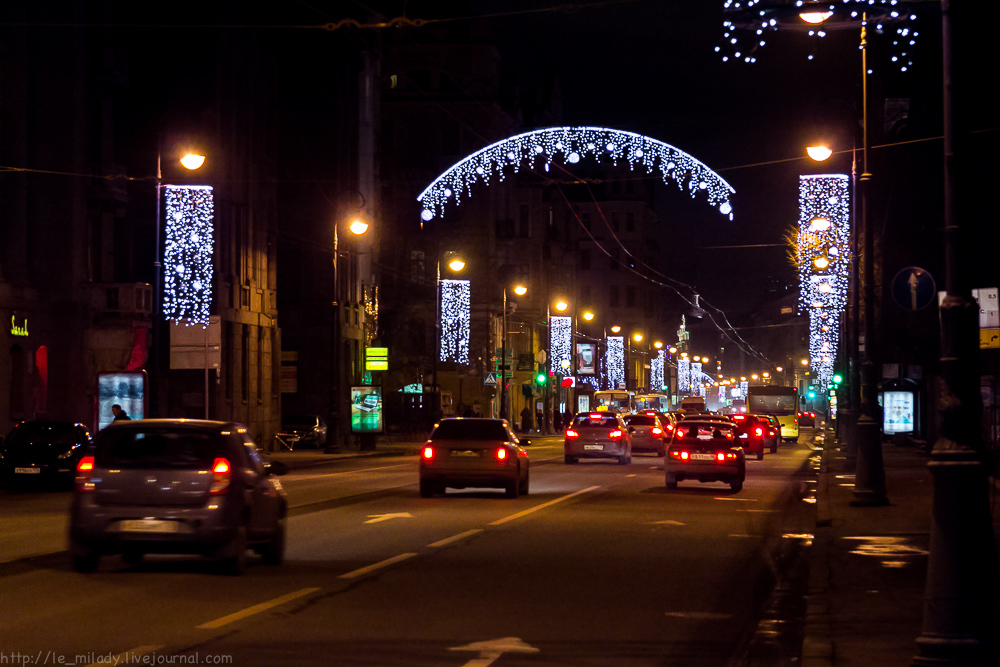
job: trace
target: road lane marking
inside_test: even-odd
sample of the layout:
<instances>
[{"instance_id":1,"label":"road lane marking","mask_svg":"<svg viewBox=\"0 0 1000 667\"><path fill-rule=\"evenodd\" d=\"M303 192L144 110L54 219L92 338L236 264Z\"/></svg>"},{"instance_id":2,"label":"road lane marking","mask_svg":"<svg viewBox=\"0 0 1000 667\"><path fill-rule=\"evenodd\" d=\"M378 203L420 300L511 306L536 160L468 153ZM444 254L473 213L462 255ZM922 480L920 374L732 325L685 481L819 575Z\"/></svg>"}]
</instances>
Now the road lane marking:
<instances>
[{"instance_id":1,"label":"road lane marking","mask_svg":"<svg viewBox=\"0 0 1000 667\"><path fill-rule=\"evenodd\" d=\"M715 500L733 501L744 502L758 502L758 499L754 498L747 498L725 497L714 497Z\"/></svg>"},{"instance_id":2,"label":"road lane marking","mask_svg":"<svg viewBox=\"0 0 1000 667\"><path fill-rule=\"evenodd\" d=\"M466 531L427 545L429 547L433 547L435 548L445 546L451 543L481 532L484 529L473 529Z\"/></svg>"},{"instance_id":3,"label":"road lane marking","mask_svg":"<svg viewBox=\"0 0 1000 667\"><path fill-rule=\"evenodd\" d=\"M393 464L395 465L384 466L364 469L309 475L298 475L293 472L283 476L290 480L306 480L357 474L403 467L409 467L413 464Z\"/></svg>"},{"instance_id":4,"label":"road lane marking","mask_svg":"<svg viewBox=\"0 0 1000 667\"><path fill-rule=\"evenodd\" d=\"M370 518L363 523L368 524L381 522L396 518L413 518L412 514L404 512L405 513L394 513L375 515L368 515Z\"/></svg>"},{"instance_id":5,"label":"road lane marking","mask_svg":"<svg viewBox=\"0 0 1000 667\"><path fill-rule=\"evenodd\" d=\"M200 629L215 629L258 613L268 610L309 594L313 593L321 589L317 587L302 589L247 608L212 621L196 626Z\"/></svg>"},{"instance_id":6,"label":"road lane marking","mask_svg":"<svg viewBox=\"0 0 1000 667\"><path fill-rule=\"evenodd\" d=\"M393 557L353 571L341 575L337 578L346 579L351 579L359 577L379 569L403 561L419 554L413 553L404 553Z\"/></svg>"},{"instance_id":7,"label":"road lane marking","mask_svg":"<svg viewBox=\"0 0 1000 667\"><path fill-rule=\"evenodd\" d=\"M599 486L592 486L585 489L580 490L559 498L547 502L492 522L488 525L500 525L532 513L555 504L569 499L582 494L602 488Z\"/></svg>"},{"instance_id":8,"label":"road lane marking","mask_svg":"<svg viewBox=\"0 0 1000 667\"><path fill-rule=\"evenodd\" d=\"M146 646L141 646L110 657L103 655L100 661L88 664L86 667L108 667L108 665L129 664L133 664L141 662L137 658L154 652L164 646L162 645L150 645Z\"/></svg>"},{"instance_id":9,"label":"road lane marking","mask_svg":"<svg viewBox=\"0 0 1000 667\"><path fill-rule=\"evenodd\" d=\"M676 618L682 618L696 620L724 620L732 618L731 614L716 613L708 612L667 612L665 615Z\"/></svg>"},{"instance_id":10,"label":"road lane marking","mask_svg":"<svg viewBox=\"0 0 1000 667\"><path fill-rule=\"evenodd\" d=\"M687 524L679 521L673 520L663 520L661 521L651 522L651 524L656 525L666 525L683 526Z\"/></svg>"},{"instance_id":11,"label":"road lane marking","mask_svg":"<svg viewBox=\"0 0 1000 667\"><path fill-rule=\"evenodd\" d=\"M636 477L636 474L634 473L626 475L628 478L632 478Z\"/></svg>"}]
</instances>

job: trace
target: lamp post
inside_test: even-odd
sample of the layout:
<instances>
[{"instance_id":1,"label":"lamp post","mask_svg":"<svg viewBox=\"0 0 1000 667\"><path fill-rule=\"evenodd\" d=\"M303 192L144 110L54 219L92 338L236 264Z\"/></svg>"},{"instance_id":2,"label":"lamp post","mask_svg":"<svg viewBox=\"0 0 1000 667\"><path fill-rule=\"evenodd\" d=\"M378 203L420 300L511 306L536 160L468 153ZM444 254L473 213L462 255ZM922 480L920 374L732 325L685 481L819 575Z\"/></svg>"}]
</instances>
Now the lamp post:
<instances>
[{"instance_id":1,"label":"lamp post","mask_svg":"<svg viewBox=\"0 0 1000 667\"><path fill-rule=\"evenodd\" d=\"M508 285L505 284L503 288L501 347L500 380L501 391L500 408L500 416L503 420L509 418L510 411L508 405L507 378L507 358L506 354L507 348L507 315ZM528 291L526 286L522 284L518 284L513 287L514 294L518 296L524 296Z\"/></svg>"},{"instance_id":2,"label":"lamp post","mask_svg":"<svg viewBox=\"0 0 1000 667\"><path fill-rule=\"evenodd\" d=\"M334 438L328 445L327 451L338 451L347 433L345 419L350 417L350 411L346 406L348 396L344 390L343 365L343 338L342 331L343 315L342 304L345 288L340 262L339 221L333 225L333 251L334 297L331 303L333 318L331 330L331 377L329 401L329 413L333 421ZM348 225L349 231L356 236L361 236L367 232L369 225L362 216L355 216ZM344 255L349 254L351 250L345 250Z\"/></svg>"},{"instance_id":3,"label":"lamp post","mask_svg":"<svg viewBox=\"0 0 1000 667\"><path fill-rule=\"evenodd\" d=\"M436 419L437 413L442 408L440 390L438 383L438 362L441 355L441 341L442 337L441 322L441 305L442 293L441 289L442 277L442 259L446 259L446 266L452 273L458 273L465 269L466 263L461 254L455 251L446 251L443 255L439 253L436 264L435 301L435 349L432 364L432 373L433 377L432 388L437 404L434 409Z\"/></svg>"},{"instance_id":4,"label":"lamp post","mask_svg":"<svg viewBox=\"0 0 1000 667\"><path fill-rule=\"evenodd\" d=\"M155 243L154 256L154 298L152 318L153 332L152 357L150 367L154 370L151 385L155 406L153 413L160 418L166 416L164 395L167 377L167 373L164 367L164 348L166 348L163 306L163 268L161 260L162 254L162 193L164 185L162 171L162 150L158 149L157 154L156 177ZM186 152L178 161L186 170L193 171L198 169L204 164L205 156L192 152ZM208 416L208 391L206 386L206 420ZM169 357L166 365L169 367Z\"/></svg>"}]
</instances>

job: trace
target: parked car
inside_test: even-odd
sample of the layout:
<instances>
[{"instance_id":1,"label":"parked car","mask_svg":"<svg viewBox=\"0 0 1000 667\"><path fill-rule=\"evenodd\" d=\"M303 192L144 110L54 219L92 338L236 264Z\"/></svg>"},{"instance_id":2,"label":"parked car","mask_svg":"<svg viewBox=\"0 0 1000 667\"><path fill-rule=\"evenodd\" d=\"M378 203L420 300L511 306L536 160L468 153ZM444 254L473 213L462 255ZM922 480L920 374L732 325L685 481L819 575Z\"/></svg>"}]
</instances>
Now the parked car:
<instances>
[{"instance_id":1,"label":"parked car","mask_svg":"<svg viewBox=\"0 0 1000 667\"><path fill-rule=\"evenodd\" d=\"M628 414L624 416L625 423L632 430L632 452L652 452L659 456L664 456L666 444L666 431L657 412L651 411L646 411L635 415Z\"/></svg>"},{"instance_id":2,"label":"parked car","mask_svg":"<svg viewBox=\"0 0 1000 667\"><path fill-rule=\"evenodd\" d=\"M664 459L666 489L675 490L679 482L689 479L694 479L700 482L727 482L734 493L742 490L745 479L745 455L737 437L737 427L732 424L726 424L715 421L682 420L678 426L668 448L667 455Z\"/></svg>"},{"instance_id":3,"label":"parked car","mask_svg":"<svg viewBox=\"0 0 1000 667\"><path fill-rule=\"evenodd\" d=\"M567 464L574 464L581 458L615 458L621 466L631 463L632 451L632 433L635 429L630 427L624 422L624 413L598 412L577 413L564 433L564 459Z\"/></svg>"},{"instance_id":4,"label":"parked car","mask_svg":"<svg viewBox=\"0 0 1000 667\"><path fill-rule=\"evenodd\" d=\"M419 488L421 497L431 497L435 494L444 494L447 488L502 488L509 499L529 492L529 461L527 452L522 445L530 445L530 440L518 438L505 419L475 418L444 418L436 425L421 450L419 466Z\"/></svg>"},{"instance_id":5,"label":"parked car","mask_svg":"<svg viewBox=\"0 0 1000 667\"><path fill-rule=\"evenodd\" d=\"M27 421L16 424L5 439L0 440L0 474L5 482L40 484L53 482L71 484L77 465L86 447L91 443L91 434L84 424L62 421Z\"/></svg>"},{"instance_id":6,"label":"parked car","mask_svg":"<svg viewBox=\"0 0 1000 667\"><path fill-rule=\"evenodd\" d=\"M70 549L76 571L94 571L101 555L121 553L129 563L137 563L147 553L192 553L220 559L229 573L241 574L247 565L247 549L255 549L269 565L281 563L285 552L287 503L284 491L274 476L288 470L282 463L269 464L241 424L178 418L116 422L99 432L78 463L70 516Z\"/></svg>"},{"instance_id":7,"label":"parked car","mask_svg":"<svg viewBox=\"0 0 1000 667\"><path fill-rule=\"evenodd\" d=\"M763 460L765 451L765 426L758 416L750 414L743 415L738 414L731 416L737 427L736 436L746 454L756 455L757 460Z\"/></svg>"},{"instance_id":8,"label":"parked car","mask_svg":"<svg viewBox=\"0 0 1000 667\"><path fill-rule=\"evenodd\" d=\"M317 415L297 415L286 417L282 421L282 432L291 434L297 438L294 444L300 447L325 447L327 443L328 427L325 421Z\"/></svg>"}]
</instances>

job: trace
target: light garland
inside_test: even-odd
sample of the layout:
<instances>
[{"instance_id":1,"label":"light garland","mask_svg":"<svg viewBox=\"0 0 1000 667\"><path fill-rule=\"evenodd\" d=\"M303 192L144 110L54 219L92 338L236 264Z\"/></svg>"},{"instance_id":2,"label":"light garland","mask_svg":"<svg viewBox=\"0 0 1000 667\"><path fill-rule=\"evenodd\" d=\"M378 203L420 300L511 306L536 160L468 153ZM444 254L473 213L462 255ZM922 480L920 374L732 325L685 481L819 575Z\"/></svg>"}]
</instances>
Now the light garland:
<instances>
[{"instance_id":1,"label":"light garland","mask_svg":"<svg viewBox=\"0 0 1000 667\"><path fill-rule=\"evenodd\" d=\"M485 147L453 165L434 180L416 199L423 204L421 219L426 222L443 215L445 205L452 201L458 206L463 195L471 196L472 186L481 181L488 184L494 175L502 182L505 177L505 167L511 167L516 174L524 163L532 164L537 159L542 159L546 171L557 156L563 163L574 164L589 156L598 159L607 155L617 164L618 160L626 159L633 170L640 165L649 173L658 168L665 183L672 180L693 197L704 191L710 204L732 220L733 216L729 196L735 191L721 176L690 155L670 145L636 133L597 127L556 127L536 130L513 136Z\"/></svg>"},{"instance_id":2,"label":"light garland","mask_svg":"<svg viewBox=\"0 0 1000 667\"><path fill-rule=\"evenodd\" d=\"M848 176L840 174L801 176L799 180L799 231L797 239L797 257L800 283L799 306L810 314L810 335L809 350L812 369L823 387L832 379L840 330L841 318L845 308L850 279L851 258L850 245L850 196Z\"/></svg>"},{"instance_id":3,"label":"light garland","mask_svg":"<svg viewBox=\"0 0 1000 667\"><path fill-rule=\"evenodd\" d=\"M914 3L903 0L840 0L839 5L832 0L829 5L809 4L808 8L811 12L832 17L837 13L848 20L847 25L853 28L852 22L863 23L866 28L873 26L875 31L881 34L887 24L895 25L895 34L892 39L891 60L903 73L913 66L912 53L919 33L916 29L917 14L906 7ZM761 0L725 0L722 13L737 20L724 19L723 24L724 33L722 45L716 47L716 52L721 54L723 62L738 61L749 63L756 62L755 52L766 45L767 36L782 28L780 15L788 11L788 4L771 1L765 6ZM846 23L817 23L815 28L807 30L809 36L822 39L827 36L828 30L843 29ZM794 5L802 10L806 7L802 0L797 0ZM868 21L862 22L863 12ZM803 19L802 26L809 25Z\"/></svg>"},{"instance_id":4,"label":"light garland","mask_svg":"<svg viewBox=\"0 0 1000 667\"><path fill-rule=\"evenodd\" d=\"M741 381L740 388L741 398L745 400L748 396L749 385L749 381Z\"/></svg>"},{"instance_id":5,"label":"light garland","mask_svg":"<svg viewBox=\"0 0 1000 667\"><path fill-rule=\"evenodd\" d=\"M650 390L654 392L662 391L664 384L665 351L660 348L656 357L651 359L650 368Z\"/></svg>"},{"instance_id":6,"label":"light garland","mask_svg":"<svg viewBox=\"0 0 1000 667\"><path fill-rule=\"evenodd\" d=\"M678 360L678 392L686 392L691 390L691 363L688 359L682 358Z\"/></svg>"},{"instance_id":7,"label":"light garland","mask_svg":"<svg viewBox=\"0 0 1000 667\"><path fill-rule=\"evenodd\" d=\"M441 332L440 349L440 361L453 361L465 364L469 364L470 322L471 284L470 280L448 280L440 280L441 315L440 328Z\"/></svg>"},{"instance_id":8,"label":"light garland","mask_svg":"<svg viewBox=\"0 0 1000 667\"><path fill-rule=\"evenodd\" d=\"M609 388L616 389L623 383L625 383L625 356L624 337L618 336L609 336L606 340L606 364Z\"/></svg>"},{"instance_id":9,"label":"light garland","mask_svg":"<svg viewBox=\"0 0 1000 667\"><path fill-rule=\"evenodd\" d=\"M596 391L600 389L599 382L598 378L593 375L587 375L585 376L577 376L576 382L578 386L585 385L591 388Z\"/></svg>"},{"instance_id":10,"label":"light garland","mask_svg":"<svg viewBox=\"0 0 1000 667\"><path fill-rule=\"evenodd\" d=\"M214 226L214 198L211 186L183 186L165 185L164 190L166 227L163 266L163 294L162 313L167 320L187 326L198 324L208 327L213 286Z\"/></svg>"},{"instance_id":11,"label":"light garland","mask_svg":"<svg viewBox=\"0 0 1000 667\"><path fill-rule=\"evenodd\" d=\"M558 377L564 377L572 375L572 317L562 316L550 316L550 349L551 369ZM564 362L568 363L564 368Z\"/></svg>"}]
</instances>

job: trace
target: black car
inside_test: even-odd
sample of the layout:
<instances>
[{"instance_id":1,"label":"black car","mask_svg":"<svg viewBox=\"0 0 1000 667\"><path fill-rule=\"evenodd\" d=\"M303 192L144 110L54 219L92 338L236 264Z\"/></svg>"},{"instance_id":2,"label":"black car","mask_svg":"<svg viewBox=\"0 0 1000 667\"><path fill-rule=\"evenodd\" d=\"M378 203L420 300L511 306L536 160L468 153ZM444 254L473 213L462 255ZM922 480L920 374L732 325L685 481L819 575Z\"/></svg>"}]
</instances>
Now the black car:
<instances>
[{"instance_id":1,"label":"black car","mask_svg":"<svg viewBox=\"0 0 1000 667\"><path fill-rule=\"evenodd\" d=\"M327 441L328 425L319 415L297 415L284 418L282 422L282 433L289 434L295 437L294 445L300 447L326 447Z\"/></svg>"},{"instance_id":2,"label":"black car","mask_svg":"<svg viewBox=\"0 0 1000 667\"><path fill-rule=\"evenodd\" d=\"M70 483L75 475L76 466L92 439L88 428L80 423L57 421L27 421L16 424L0 445L0 474L7 483L32 483L61 482Z\"/></svg>"}]
</instances>

